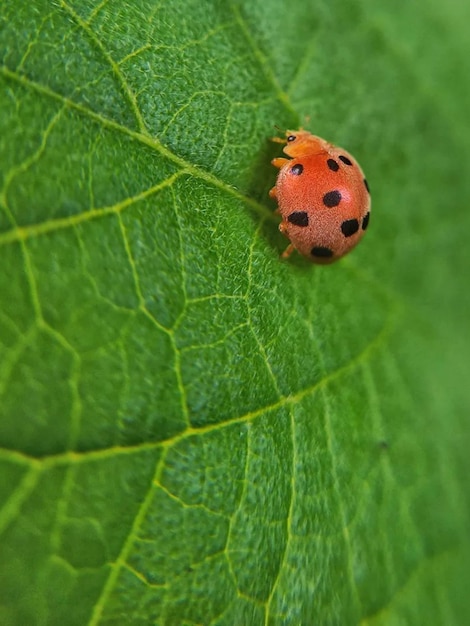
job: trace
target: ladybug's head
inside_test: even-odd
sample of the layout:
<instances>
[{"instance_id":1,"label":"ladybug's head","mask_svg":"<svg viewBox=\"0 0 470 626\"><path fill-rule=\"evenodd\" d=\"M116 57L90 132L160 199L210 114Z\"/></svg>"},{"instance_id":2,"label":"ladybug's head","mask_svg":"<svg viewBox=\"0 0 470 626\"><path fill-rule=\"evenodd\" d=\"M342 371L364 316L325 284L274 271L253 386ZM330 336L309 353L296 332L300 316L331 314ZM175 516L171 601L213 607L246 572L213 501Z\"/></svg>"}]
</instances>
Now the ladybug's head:
<instances>
[{"instance_id":1,"label":"ladybug's head","mask_svg":"<svg viewBox=\"0 0 470 626\"><path fill-rule=\"evenodd\" d=\"M309 132L302 129L296 131L286 130L286 144L283 150L286 154L294 158L323 152L328 148L329 144L319 137L313 135Z\"/></svg>"}]
</instances>

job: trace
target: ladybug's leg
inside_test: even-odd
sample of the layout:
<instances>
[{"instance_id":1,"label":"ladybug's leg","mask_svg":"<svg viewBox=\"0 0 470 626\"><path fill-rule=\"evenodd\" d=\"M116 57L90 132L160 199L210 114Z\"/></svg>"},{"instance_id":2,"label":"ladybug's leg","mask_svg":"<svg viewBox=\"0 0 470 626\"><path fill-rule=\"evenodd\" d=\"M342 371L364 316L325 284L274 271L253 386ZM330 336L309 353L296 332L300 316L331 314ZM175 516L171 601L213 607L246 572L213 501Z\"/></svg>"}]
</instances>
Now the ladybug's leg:
<instances>
[{"instance_id":1,"label":"ladybug's leg","mask_svg":"<svg viewBox=\"0 0 470 626\"><path fill-rule=\"evenodd\" d=\"M280 169L281 168L288 163L289 163L290 160L285 158L279 157L278 158L274 158L271 162L272 165Z\"/></svg>"},{"instance_id":2,"label":"ladybug's leg","mask_svg":"<svg viewBox=\"0 0 470 626\"><path fill-rule=\"evenodd\" d=\"M289 257L295 249L294 245L291 243L285 250L282 254L281 256L285 259Z\"/></svg>"},{"instance_id":3,"label":"ladybug's leg","mask_svg":"<svg viewBox=\"0 0 470 626\"><path fill-rule=\"evenodd\" d=\"M275 185L269 192L269 197L274 199L277 200L277 190ZM280 209L278 208L280 207L276 208L274 212L277 214L280 214Z\"/></svg>"},{"instance_id":4,"label":"ladybug's leg","mask_svg":"<svg viewBox=\"0 0 470 626\"><path fill-rule=\"evenodd\" d=\"M295 249L294 245L291 243L282 254L282 258L288 258L290 255ZM286 232L287 230L287 226L283 220L279 225L279 229L282 234L287 237L288 236Z\"/></svg>"}]
</instances>

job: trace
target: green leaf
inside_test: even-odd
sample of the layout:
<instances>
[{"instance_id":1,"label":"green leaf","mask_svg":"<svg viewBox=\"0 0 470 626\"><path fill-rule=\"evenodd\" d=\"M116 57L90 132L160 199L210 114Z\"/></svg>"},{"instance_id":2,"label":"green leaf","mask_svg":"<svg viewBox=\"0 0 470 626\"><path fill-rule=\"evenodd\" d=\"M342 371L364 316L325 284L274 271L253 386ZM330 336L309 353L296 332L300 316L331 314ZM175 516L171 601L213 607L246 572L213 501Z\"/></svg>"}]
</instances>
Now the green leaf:
<instances>
[{"instance_id":1,"label":"green leaf","mask_svg":"<svg viewBox=\"0 0 470 626\"><path fill-rule=\"evenodd\" d=\"M186 625L241 626L469 624L469 395L468 391L470 176L468 3L462 0L411 2L398 8L392 0L286 2L261 0L237 3L67 0L4 1L0 13L0 252L3 270L0 277L0 624L5 625ZM372 187L373 215L367 237L351 255L330 267L314 266L295 255L285 263L279 258L284 246L267 192L276 179L270 160L281 152L270 140L276 126L295 129L302 125L356 154Z\"/></svg>"}]
</instances>

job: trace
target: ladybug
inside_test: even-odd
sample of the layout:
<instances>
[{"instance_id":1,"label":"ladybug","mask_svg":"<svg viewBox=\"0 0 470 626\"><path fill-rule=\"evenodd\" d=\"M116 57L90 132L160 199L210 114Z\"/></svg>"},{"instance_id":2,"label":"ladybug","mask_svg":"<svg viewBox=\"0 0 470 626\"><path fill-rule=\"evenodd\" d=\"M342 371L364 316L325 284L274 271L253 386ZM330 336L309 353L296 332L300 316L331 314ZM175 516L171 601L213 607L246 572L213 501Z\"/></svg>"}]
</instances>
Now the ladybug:
<instances>
[{"instance_id":1,"label":"ladybug","mask_svg":"<svg viewBox=\"0 0 470 626\"><path fill-rule=\"evenodd\" d=\"M286 139L275 137L273 141L287 145L282 150L291 158L274 158L271 163L279 170L276 184L268 194L278 202L277 212L283 217L278 229L292 242L281 256L288 257L294 249L315 263L329 264L342 257L354 247L362 237L369 223L371 202L368 184L358 163L348 152L302 129L297 131L286 131Z\"/></svg>"}]
</instances>

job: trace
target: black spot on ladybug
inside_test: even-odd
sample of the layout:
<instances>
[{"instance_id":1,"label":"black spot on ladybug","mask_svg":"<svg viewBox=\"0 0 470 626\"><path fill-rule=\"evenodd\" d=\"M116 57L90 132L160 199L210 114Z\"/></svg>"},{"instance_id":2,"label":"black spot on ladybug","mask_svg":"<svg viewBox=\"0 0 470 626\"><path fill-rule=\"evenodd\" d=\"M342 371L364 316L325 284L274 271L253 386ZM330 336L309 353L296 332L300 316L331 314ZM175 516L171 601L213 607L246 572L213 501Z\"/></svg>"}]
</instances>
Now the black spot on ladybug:
<instances>
[{"instance_id":1,"label":"black spot on ladybug","mask_svg":"<svg viewBox=\"0 0 470 626\"><path fill-rule=\"evenodd\" d=\"M370 190L369 185L366 179L363 180L365 181L363 181L367 191L368 191L369 195L370 194Z\"/></svg>"},{"instance_id":2,"label":"black spot on ladybug","mask_svg":"<svg viewBox=\"0 0 470 626\"><path fill-rule=\"evenodd\" d=\"M294 141L296 138L296 136L295 135L291 135L287 137L287 141L290 142Z\"/></svg>"},{"instance_id":3,"label":"black spot on ladybug","mask_svg":"<svg viewBox=\"0 0 470 626\"><path fill-rule=\"evenodd\" d=\"M304 169L302 164L298 163L291 168L291 173L295 175L301 175Z\"/></svg>"},{"instance_id":4,"label":"black spot on ladybug","mask_svg":"<svg viewBox=\"0 0 470 626\"><path fill-rule=\"evenodd\" d=\"M335 171L335 172L339 170L339 165L335 160L330 158L330 159L327 160L327 164L330 170Z\"/></svg>"},{"instance_id":5,"label":"black spot on ladybug","mask_svg":"<svg viewBox=\"0 0 470 626\"><path fill-rule=\"evenodd\" d=\"M351 166L353 165L350 159L347 157L343 155L340 155L339 158L342 162L349 166Z\"/></svg>"},{"instance_id":6,"label":"black spot on ladybug","mask_svg":"<svg viewBox=\"0 0 470 626\"><path fill-rule=\"evenodd\" d=\"M296 211L292 213L287 218L289 222L295 225L304 227L309 225L308 224L308 216L307 212L303 211Z\"/></svg>"},{"instance_id":7,"label":"black spot on ladybug","mask_svg":"<svg viewBox=\"0 0 470 626\"><path fill-rule=\"evenodd\" d=\"M341 225L341 230L345 237L349 237L356 233L359 229L359 223L357 219L352 219L348 220L345 220Z\"/></svg>"},{"instance_id":8,"label":"black spot on ladybug","mask_svg":"<svg viewBox=\"0 0 470 626\"><path fill-rule=\"evenodd\" d=\"M315 257L319 257L326 258L332 257L334 253L333 252L332 250L326 247L316 246L314 246L311 251L311 255Z\"/></svg>"},{"instance_id":9,"label":"black spot on ladybug","mask_svg":"<svg viewBox=\"0 0 470 626\"><path fill-rule=\"evenodd\" d=\"M323 203L328 207L333 207L337 206L340 202L342 197L340 192L336 190L334 190L327 193L323 196Z\"/></svg>"},{"instance_id":10,"label":"black spot on ladybug","mask_svg":"<svg viewBox=\"0 0 470 626\"><path fill-rule=\"evenodd\" d=\"M370 212L368 212L362 221L362 230L366 230L368 226L370 217Z\"/></svg>"}]
</instances>

